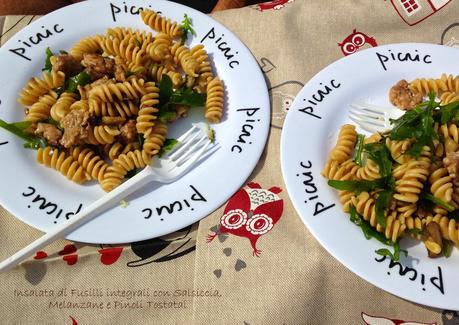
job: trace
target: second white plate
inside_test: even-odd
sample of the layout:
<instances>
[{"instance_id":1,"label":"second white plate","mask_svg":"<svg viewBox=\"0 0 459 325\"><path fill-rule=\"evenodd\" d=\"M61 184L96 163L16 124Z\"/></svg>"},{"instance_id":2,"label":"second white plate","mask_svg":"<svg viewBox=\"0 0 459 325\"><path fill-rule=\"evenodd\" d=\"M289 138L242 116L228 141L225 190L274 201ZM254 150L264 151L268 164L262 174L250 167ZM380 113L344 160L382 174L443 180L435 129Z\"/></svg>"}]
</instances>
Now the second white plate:
<instances>
[{"instance_id":1,"label":"second white plate","mask_svg":"<svg viewBox=\"0 0 459 325\"><path fill-rule=\"evenodd\" d=\"M347 118L348 107L351 102L362 99L384 106L389 106L388 93L391 86L401 79L411 80L422 77L437 78L443 73L459 75L459 67L455 61L459 50L442 46L426 44L394 44L370 49L353 54L332 64L320 72L303 88L294 101L284 124L281 142L281 155L282 171L289 194L298 213L310 231L323 246L337 259L352 271L369 282L395 295L424 305L453 310L459 310L459 301L456 294L459 289L459 254L456 248L450 258L428 259L423 243L403 239L401 246L408 249L409 258L402 258L400 262L395 262L374 252L384 246L375 240L366 240L360 228L353 224L342 210L336 191L328 186L326 180L320 174L329 152L334 145L339 128L346 123L353 123Z\"/></svg>"}]
</instances>

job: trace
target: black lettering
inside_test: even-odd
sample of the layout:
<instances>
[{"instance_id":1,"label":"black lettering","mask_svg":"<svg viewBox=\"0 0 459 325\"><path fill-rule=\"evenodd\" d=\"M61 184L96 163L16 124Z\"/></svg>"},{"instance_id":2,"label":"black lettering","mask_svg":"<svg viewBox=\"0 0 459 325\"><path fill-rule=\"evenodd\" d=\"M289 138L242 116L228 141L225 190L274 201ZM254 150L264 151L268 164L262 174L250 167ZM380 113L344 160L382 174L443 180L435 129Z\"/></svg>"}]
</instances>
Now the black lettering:
<instances>
[{"instance_id":1,"label":"black lettering","mask_svg":"<svg viewBox=\"0 0 459 325\"><path fill-rule=\"evenodd\" d=\"M238 111L245 111L247 115L248 116L250 117L254 115L260 108L242 108L240 109L235 110Z\"/></svg>"},{"instance_id":2,"label":"black lettering","mask_svg":"<svg viewBox=\"0 0 459 325\"><path fill-rule=\"evenodd\" d=\"M79 213L80 212L82 208L82 204L80 203L76 211L74 212L70 212L65 214L66 219L68 220L70 217L71 216L72 216Z\"/></svg>"},{"instance_id":3,"label":"black lettering","mask_svg":"<svg viewBox=\"0 0 459 325\"><path fill-rule=\"evenodd\" d=\"M378 255L376 258L375 256L375 261L376 261L380 263L386 260L386 256L380 256L378 259Z\"/></svg>"},{"instance_id":4,"label":"black lettering","mask_svg":"<svg viewBox=\"0 0 459 325\"><path fill-rule=\"evenodd\" d=\"M302 175L308 178L302 182L305 186L305 192L309 194L312 194L317 192L317 188L313 182L313 177L311 172L302 173ZM309 189L310 187L311 189L311 190Z\"/></svg>"},{"instance_id":5,"label":"black lettering","mask_svg":"<svg viewBox=\"0 0 459 325\"><path fill-rule=\"evenodd\" d=\"M311 107L310 106L300 109L299 110L299 111L307 114L319 119L321 119L321 117L317 115L314 114L314 109Z\"/></svg>"},{"instance_id":6,"label":"black lettering","mask_svg":"<svg viewBox=\"0 0 459 325\"><path fill-rule=\"evenodd\" d=\"M249 130L247 130L247 128L250 128L250 130L253 130L254 126L249 124L244 124L242 127L242 132L239 136L237 142L240 143L246 143L246 140L245 142L244 137L250 137L251 134Z\"/></svg>"},{"instance_id":7,"label":"black lettering","mask_svg":"<svg viewBox=\"0 0 459 325\"><path fill-rule=\"evenodd\" d=\"M307 162L308 166L307 166L302 162L300 162L300 166L304 168L308 169L312 167L312 165L311 161L309 161Z\"/></svg>"},{"instance_id":8,"label":"black lettering","mask_svg":"<svg viewBox=\"0 0 459 325\"><path fill-rule=\"evenodd\" d=\"M44 35L40 33L38 33L35 35L36 39L34 41L33 36L29 37L30 42L35 45L39 44L42 40L47 38L52 35L54 35L48 30L46 30L46 34Z\"/></svg>"},{"instance_id":9,"label":"black lettering","mask_svg":"<svg viewBox=\"0 0 459 325\"><path fill-rule=\"evenodd\" d=\"M313 216L315 216L335 206L335 204L332 204L328 206L326 206L320 202L317 202L315 205Z\"/></svg>"},{"instance_id":10,"label":"black lettering","mask_svg":"<svg viewBox=\"0 0 459 325\"><path fill-rule=\"evenodd\" d=\"M63 28L58 25L60 24L56 24L53 26L53 30L57 33L60 33L64 31L64 30Z\"/></svg>"},{"instance_id":11,"label":"black lettering","mask_svg":"<svg viewBox=\"0 0 459 325\"><path fill-rule=\"evenodd\" d=\"M404 57L403 54L404 53L398 53L398 60L402 62L406 61L419 62L419 54L414 55L414 57L411 56L411 53L405 53Z\"/></svg>"},{"instance_id":12,"label":"black lettering","mask_svg":"<svg viewBox=\"0 0 459 325\"><path fill-rule=\"evenodd\" d=\"M133 6L130 9L130 13L134 15L139 15L140 11L144 9L141 7L139 7L135 12L135 8L137 7Z\"/></svg>"},{"instance_id":13,"label":"black lettering","mask_svg":"<svg viewBox=\"0 0 459 325\"><path fill-rule=\"evenodd\" d=\"M195 193L191 196L191 200L196 201L200 201L207 202L207 201L203 195L192 185L190 185L190 187L194 192Z\"/></svg>"},{"instance_id":14,"label":"black lettering","mask_svg":"<svg viewBox=\"0 0 459 325\"><path fill-rule=\"evenodd\" d=\"M239 65L240 64L239 61L233 61L229 62L230 69L231 67L233 70L234 66L232 65Z\"/></svg>"},{"instance_id":15,"label":"black lettering","mask_svg":"<svg viewBox=\"0 0 459 325\"><path fill-rule=\"evenodd\" d=\"M430 280L433 285L443 294L445 293L444 290L442 275L442 270L440 266L438 266L438 277L431 277Z\"/></svg>"},{"instance_id":16,"label":"black lettering","mask_svg":"<svg viewBox=\"0 0 459 325\"><path fill-rule=\"evenodd\" d=\"M162 216L161 215L165 209L168 214L172 214L173 212L182 210L182 205L180 201L176 201L167 206L163 206L156 208L156 213L157 211L158 216ZM175 209L176 206L179 208L176 210Z\"/></svg>"},{"instance_id":17,"label":"black lettering","mask_svg":"<svg viewBox=\"0 0 459 325\"><path fill-rule=\"evenodd\" d=\"M395 56L394 55L391 51L392 50L388 50L389 53L391 54L392 60L396 60Z\"/></svg>"},{"instance_id":18,"label":"black lettering","mask_svg":"<svg viewBox=\"0 0 459 325\"><path fill-rule=\"evenodd\" d=\"M333 78L330 83L332 87L334 87L336 89L340 87L341 85L341 83L335 84L335 80Z\"/></svg>"},{"instance_id":19,"label":"black lettering","mask_svg":"<svg viewBox=\"0 0 459 325\"><path fill-rule=\"evenodd\" d=\"M388 57L377 52L376 51L376 55L377 55L380 62L384 70L387 71L385 64L386 61L387 63L389 59Z\"/></svg>"},{"instance_id":20,"label":"black lettering","mask_svg":"<svg viewBox=\"0 0 459 325\"><path fill-rule=\"evenodd\" d=\"M10 142L6 141L4 142L0 142L0 146L3 145L5 145L9 143Z\"/></svg>"},{"instance_id":21,"label":"black lettering","mask_svg":"<svg viewBox=\"0 0 459 325\"><path fill-rule=\"evenodd\" d=\"M235 152L236 149L238 149L238 153L241 153L242 152L242 148L238 145L233 145L231 149L231 152Z\"/></svg>"},{"instance_id":22,"label":"black lettering","mask_svg":"<svg viewBox=\"0 0 459 325\"><path fill-rule=\"evenodd\" d=\"M34 188L30 186L28 186L28 190L29 189L32 191L29 193L25 193L25 192L21 194L25 197L31 196L36 192L35 188Z\"/></svg>"},{"instance_id":23,"label":"black lettering","mask_svg":"<svg viewBox=\"0 0 459 325\"><path fill-rule=\"evenodd\" d=\"M423 59L423 62L429 64L433 62L431 60L427 60L431 58L431 56L429 55L425 55Z\"/></svg>"},{"instance_id":24,"label":"black lettering","mask_svg":"<svg viewBox=\"0 0 459 325\"><path fill-rule=\"evenodd\" d=\"M153 213L152 209L148 208L144 208L146 209L141 210L141 212L146 213L146 216L144 216L144 219L148 219L151 218L151 217Z\"/></svg>"},{"instance_id":25,"label":"black lettering","mask_svg":"<svg viewBox=\"0 0 459 325\"><path fill-rule=\"evenodd\" d=\"M121 12L121 8L118 7L111 3L110 4L112 16L113 21L116 22L116 14L117 14Z\"/></svg>"},{"instance_id":26,"label":"black lettering","mask_svg":"<svg viewBox=\"0 0 459 325\"><path fill-rule=\"evenodd\" d=\"M206 35L202 38L200 42L202 43L207 38L211 39L215 39L215 31L213 27L212 27Z\"/></svg>"},{"instance_id":27,"label":"black lettering","mask_svg":"<svg viewBox=\"0 0 459 325\"><path fill-rule=\"evenodd\" d=\"M332 90L328 85L327 87L326 85L325 90L318 90L317 95L321 96L318 98L320 99L316 98L316 94L315 94L312 96L314 100L319 101L317 102L322 102L323 100Z\"/></svg>"},{"instance_id":28,"label":"black lettering","mask_svg":"<svg viewBox=\"0 0 459 325\"><path fill-rule=\"evenodd\" d=\"M33 203L40 202L39 208L40 210L44 210L50 207L52 208L52 212L50 213L47 212L47 214L51 214L55 212L57 208L57 205L51 202L47 202L47 199L38 194L32 201Z\"/></svg>"},{"instance_id":29,"label":"black lettering","mask_svg":"<svg viewBox=\"0 0 459 325\"><path fill-rule=\"evenodd\" d=\"M399 273L401 276L405 276L408 272L412 272L413 274L413 276L408 278L412 281L415 281L417 277L417 271L414 269L409 267L405 267L405 269L401 263L390 260L389 267L391 269L395 267L396 266L398 267Z\"/></svg>"},{"instance_id":30,"label":"black lettering","mask_svg":"<svg viewBox=\"0 0 459 325\"><path fill-rule=\"evenodd\" d=\"M32 60L28 57L24 55L26 51L24 48L18 48L14 49L9 49L9 51L29 61L31 61Z\"/></svg>"}]
</instances>

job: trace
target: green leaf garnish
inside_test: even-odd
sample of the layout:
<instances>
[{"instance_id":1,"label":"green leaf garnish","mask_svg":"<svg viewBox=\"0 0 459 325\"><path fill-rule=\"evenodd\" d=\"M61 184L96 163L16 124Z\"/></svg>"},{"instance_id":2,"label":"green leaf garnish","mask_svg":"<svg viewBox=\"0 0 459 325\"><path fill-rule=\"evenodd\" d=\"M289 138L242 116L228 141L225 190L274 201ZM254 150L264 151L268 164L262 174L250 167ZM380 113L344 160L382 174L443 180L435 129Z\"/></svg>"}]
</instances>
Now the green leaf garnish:
<instances>
[{"instance_id":1,"label":"green leaf garnish","mask_svg":"<svg viewBox=\"0 0 459 325\"><path fill-rule=\"evenodd\" d=\"M165 139L164 145L161 148L158 154L158 157L162 157L165 153L171 150L178 144L178 140L176 139L167 139L169 138Z\"/></svg>"},{"instance_id":2,"label":"green leaf garnish","mask_svg":"<svg viewBox=\"0 0 459 325\"><path fill-rule=\"evenodd\" d=\"M454 246L454 244L453 242L449 240L443 239L442 241L443 245L442 250L442 255L448 258L449 257L451 256L452 250Z\"/></svg>"},{"instance_id":3,"label":"green leaf garnish","mask_svg":"<svg viewBox=\"0 0 459 325\"><path fill-rule=\"evenodd\" d=\"M25 132L26 129L31 126L32 123L28 121L25 121L13 123L8 123L0 119L0 127L10 132L24 140L24 148L34 149L43 148L47 146L47 141L43 138Z\"/></svg>"},{"instance_id":4,"label":"green leaf garnish","mask_svg":"<svg viewBox=\"0 0 459 325\"><path fill-rule=\"evenodd\" d=\"M363 149L368 156L368 158L374 161L379 167L381 177L387 177L391 175L392 168L392 164L391 155L388 149L384 143L371 143L364 145L364 149Z\"/></svg>"},{"instance_id":5,"label":"green leaf garnish","mask_svg":"<svg viewBox=\"0 0 459 325\"><path fill-rule=\"evenodd\" d=\"M378 193L378 197L377 197L375 206L377 221L378 224L385 228L386 226L386 217L385 212L388 207L389 207L390 201L391 201L393 192L390 190L385 190Z\"/></svg>"},{"instance_id":6,"label":"green leaf garnish","mask_svg":"<svg viewBox=\"0 0 459 325\"><path fill-rule=\"evenodd\" d=\"M420 104L414 109L405 113L403 116L395 120L391 120L391 122L394 126L390 133L389 137L394 140L402 140L411 138L415 138L416 141L406 153L414 157L419 158L424 146L428 146L433 148L433 140L437 138L437 136L433 128L434 121L433 114L435 109L439 107L439 103L435 102L435 94L431 93L429 95L429 100Z\"/></svg>"},{"instance_id":7,"label":"green leaf garnish","mask_svg":"<svg viewBox=\"0 0 459 325\"><path fill-rule=\"evenodd\" d=\"M352 205L349 206L350 212L350 220L361 228L364 235L366 239L369 239L374 238L382 243L386 245L393 246L394 243L389 239L388 239L381 233L377 231L365 220L363 218L359 213L358 215L356 208Z\"/></svg>"},{"instance_id":8,"label":"green leaf garnish","mask_svg":"<svg viewBox=\"0 0 459 325\"><path fill-rule=\"evenodd\" d=\"M440 115L440 122L441 124L445 124L449 122L455 118L457 113L459 113L459 102L453 102L446 105L440 107L439 113Z\"/></svg>"},{"instance_id":9,"label":"green leaf garnish","mask_svg":"<svg viewBox=\"0 0 459 325\"><path fill-rule=\"evenodd\" d=\"M78 74L70 78L69 78L66 90L64 91L72 93L76 91L77 90L77 86L83 86L87 84L91 81L91 77L90 76L87 72L83 71Z\"/></svg>"},{"instance_id":10,"label":"green leaf garnish","mask_svg":"<svg viewBox=\"0 0 459 325\"><path fill-rule=\"evenodd\" d=\"M423 233L423 231L421 229L417 228L410 228L412 229L408 229L408 232L412 234L417 236L418 235L422 235Z\"/></svg>"},{"instance_id":11,"label":"green leaf garnish","mask_svg":"<svg viewBox=\"0 0 459 325\"><path fill-rule=\"evenodd\" d=\"M191 35L196 36L196 33L192 26L192 22L188 15L186 14L184 14L184 18L181 25L183 31L182 34L181 39L181 43L183 44L187 41L188 37L188 33L193 34Z\"/></svg>"},{"instance_id":12,"label":"green leaf garnish","mask_svg":"<svg viewBox=\"0 0 459 325\"><path fill-rule=\"evenodd\" d=\"M449 212L451 212L455 210L455 207L448 203L436 197L429 193L424 192L422 193L421 194L421 199L423 199L427 200L444 208Z\"/></svg>"},{"instance_id":13,"label":"green leaf garnish","mask_svg":"<svg viewBox=\"0 0 459 325\"><path fill-rule=\"evenodd\" d=\"M398 261L400 258L400 253L404 253L406 257L407 255L408 257L408 252L405 250L401 250L400 247L399 243L394 243L393 248L394 246L394 250L393 254L389 249L384 248L374 251L379 255L384 256L388 256L394 261Z\"/></svg>"},{"instance_id":14,"label":"green leaf garnish","mask_svg":"<svg viewBox=\"0 0 459 325\"><path fill-rule=\"evenodd\" d=\"M364 144L365 136L362 134L357 134L357 140L355 148L356 148L355 153L354 160L357 165L361 167L363 166L362 155Z\"/></svg>"},{"instance_id":15,"label":"green leaf garnish","mask_svg":"<svg viewBox=\"0 0 459 325\"><path fill-rule=\"evenodd\" d=\"M46 71L51 72L52 68L52 65L50 59L54 54L52 52L48 46L45 51L46 55L45 64L43 68L42 67L42 71Z\"/></svg>"},{"instance_id":16,"label":"green leaf garnish","mask_svg":"<svg viewBox=\"0 0 459 325\"><path fill-rule=\"evenodd\" d=\"M142 46L142 42L136 38L134 38L134 42L140 49Z\"/></svg>"},{"instance_id":17,"label":"green leaf garnish","mask_svg":"<svg viewBox=\"0 0 459 325\"><path fill-rule=\"evenodd\" d=\"M363 180L353 180L349 181L341 180L329 180L328 185L336 189L340 190L344 190L351 191L356 193L365 192L369 192L378 188L383 188L386 183L386 178L381 178L373 181Z\"/></svg>"},{"instance_id":18,"label":"green leaf garnish","mask_svg":"<svg viewBox=\"0 0 459 325\"><path fill-rule=\"evenodd\" d=\"M183 87L176 90L173 89L173 85L172 81L168 75L163 75L160 81L158 86L160 91L159 98L159 118L162 122L166 123L175 119L176 118L176 114L175 110L171 110L170 106L174 104L181 105L185 105L191 107L201 107L205 105L206 95L195 92L192 89Z\"/></svg>"}]
</instances>

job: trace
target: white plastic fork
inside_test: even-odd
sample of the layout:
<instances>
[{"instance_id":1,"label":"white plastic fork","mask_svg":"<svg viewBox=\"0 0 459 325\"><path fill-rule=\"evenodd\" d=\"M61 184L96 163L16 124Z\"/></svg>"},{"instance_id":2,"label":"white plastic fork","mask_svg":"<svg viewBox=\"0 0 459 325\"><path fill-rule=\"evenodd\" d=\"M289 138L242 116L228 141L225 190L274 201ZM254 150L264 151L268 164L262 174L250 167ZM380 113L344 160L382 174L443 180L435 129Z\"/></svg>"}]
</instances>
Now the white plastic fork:
<instances>
[{"instance_id":1,"label":"white plastic fork","mask_svg":"<svg viewBox=\"0 0 459 325\"><path fill-rule=\"evenodd\" d=\"M148 183L155 181L163 183L169 183L173 182L184 175L196 164L206 151L211 143L205 130L195 124L191 129L177 139L178 143L172 150L162 157L157 159L155 166L148 166L134 176L123 183L88 206L68 220L60 224L53 229L5 260L0 263L0 271L5 271L10 269L34 253L57 239L62 238L104 211L120 203L121 200L142 187ZM215 145L213 153L219 148Z\"/></svg>"},{"instance_id":2,"label":"white plastic fork","mask_svg":"<svg viewBox=\"0 0 459 325\"><path fill-rule=\"evenodd\" d=\"M373 132L385 132L390 130L391 126L390 119L396 119L402 116L406 112L400 109L391 107L385 107L379 106L361 101L357 101L350 104L349 113L349 118L359 125L359 126L368 131Z\"/></svg>"}]
</instances>

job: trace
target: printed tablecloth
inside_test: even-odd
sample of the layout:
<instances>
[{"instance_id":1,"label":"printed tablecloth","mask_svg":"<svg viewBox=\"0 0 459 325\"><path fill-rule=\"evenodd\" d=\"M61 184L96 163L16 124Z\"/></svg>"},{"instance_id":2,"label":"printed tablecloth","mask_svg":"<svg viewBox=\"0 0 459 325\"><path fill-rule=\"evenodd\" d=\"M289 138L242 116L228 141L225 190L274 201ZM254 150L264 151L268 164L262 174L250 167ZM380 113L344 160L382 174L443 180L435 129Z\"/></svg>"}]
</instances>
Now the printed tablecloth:
<instances>
[{"instance_id":1,"label":"printed tablecloth","mask_svg":"<svg viewBox=\"0 0 459 325\"><path fill-rule=\"evenodd\" d=\"M241 190L278 202L271 213L277 217L271 230L260 236L237 236L230 233L216 234L227 205L244 204L238 195L200 222L171 235L126 245L88 245L60 240L40 251L31 259L9 272L0 274L0 324L6 324L318 324L401 324L405 323L459 324L459 314L455 311L438 310L414 304L385 292L359 278L327 253L306 229L294 209L286 191L280 168L280 137L284 119L295 96L306 82L317 72L334 61L361 49L397 42L422 42L459 46L458 2L418 0L365 1L301 0L278 0L245 8L217 13L212 16L240 37L257 59L267 80L272 102L271 130L265 150L256 168ZM0 258L5 258L42 234L0 209ZM27 16L0 17L0 32L2 44L16 32L39 17ZM348 44L355 32L365 35L365 41L358 44Z\"/></svg>"}]
</instances>

